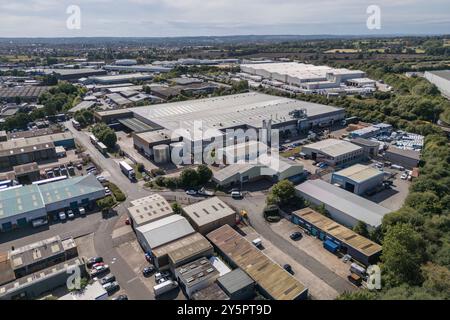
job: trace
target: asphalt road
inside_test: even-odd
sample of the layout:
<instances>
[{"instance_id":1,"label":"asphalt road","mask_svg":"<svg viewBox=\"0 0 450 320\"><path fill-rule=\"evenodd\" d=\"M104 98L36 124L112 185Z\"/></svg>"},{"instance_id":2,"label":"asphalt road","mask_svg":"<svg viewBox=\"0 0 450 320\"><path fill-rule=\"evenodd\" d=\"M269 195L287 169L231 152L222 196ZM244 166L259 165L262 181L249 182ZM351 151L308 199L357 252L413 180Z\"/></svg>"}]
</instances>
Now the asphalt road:
<instances>
[{"instance_id":1,"label":"asphalt road","mask_svg":"<svg viewBox=\"0 0 450 320\"><path fill-rule=\"evenodd\" d=\"M264 219L262 214L265 204L265 195L261 195L254 194L252 195L247 195L243 200L235 200L230 197L220 197L223 201L232 206L238 210L244 209L248 212L250 223L253 228L266 239L270 241L270 242L306 268L319 278L323 280L334 289L340 293L348 291L354 291L356 288L345 279L333 272L320 262L303 251L300 250L272 230Z\"/></svg>"},{"instance_id":2,"label":"asphalt road","mask_svg":"<svg viewBox=\"0 0 450 320\"><path fill-rule=\"evenodd\" d=\"M103 221L96 229L94 233L94 246L98 255L102 256L110 267L111 271L117 278L121 288L125 290L130 300L148 300L153 298L153 294L148 289L138 276L113 246L112 235L115 226L120 215L125 214L125 209L128 205L130 201L149 195L149 192L144 190L137 184L130 181L121 171L116 161L101 154L90 141L89 136L84 132L75 130L69 121L66 126L72 133L77 141L83 145L86 149L86 153L90 155L93 161L105 171L109 173L109 180L117 185L127 196L127 200L118 207L116 207L117 215Z\"/></svg>"}]
</instances>

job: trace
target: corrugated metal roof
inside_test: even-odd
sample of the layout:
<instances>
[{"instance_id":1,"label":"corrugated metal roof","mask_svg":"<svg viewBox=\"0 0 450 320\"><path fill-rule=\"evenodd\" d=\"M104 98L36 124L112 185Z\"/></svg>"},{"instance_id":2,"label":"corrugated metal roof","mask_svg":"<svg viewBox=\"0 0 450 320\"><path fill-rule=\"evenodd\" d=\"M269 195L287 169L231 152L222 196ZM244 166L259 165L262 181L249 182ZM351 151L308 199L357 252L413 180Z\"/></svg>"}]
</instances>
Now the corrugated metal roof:
<instances>
[{"instance_id":1,"label":"corrugated metal roof","mask_svg":"<svg viewBox=\"0 0 450 320\"><path fill-rule=\"evenodd\" d=\"M332 157L336 157L352 152L357 151L362 149L361 147L351 143L347 141L335 139L327 139L311 144L305 145L304 148L308 148L317 150Z\"/></svg>"},{"instance_id":2,"label":"corrugated metal roof","mask_svg":"<svg viewBox=\"0 0 450 320\"><path fill-rule=\"evenodd\" d=\"M242 269L238 268L218 278L217 282L230 294L238 291L254 283L254 282Z\"/></svg>"},{"instance_id":3,"label":"corrugated metal roof","mask_svg":"<svg viewBox=\"0 0 450 320\"><path fill-rule=\"evenodd\" d=\"M305 194L323 203L344 213L349 216L362 221L374 227L381 225L383 216L390 212L390 210L357 195L319 179L315 180L309 180L297 186L296 185L296 190L302 194Z\"/></svg>"},{"instance_id":4,"label":"corrugated metal roof","mask_svg":"<svg viewBox=\"0 0 450 320\"><path fill-rule=\"evenodd\" d=\"M213 197L208 199L192 204L183 208L184 213L190 218L199 226L207 225L212 222L235 214L235 211L217 197Z\"/></svg>"},{"instance_id":5,"label":"corrugated metal roof","mask_svg":"<svg viewBox=\"0 0 450 320\"><path fill-rule=\"evenodd\" d=\"M136 227L136 231L142 234L146 240L151 249L155 249L158 247L193 233L195 232L194 230L187 220L187 219L179 215L173 215L142 226L137 228Z\"/></svg>"},{"instance_id":6,"label":"corrugated metal roof","mask_svg":"<svg viewBox=\"0 0 450 320\"><path fill-rule=\"evenodd\" d=\"M377 169L370 166L358 164L354 165L334 173L332 174L344 177L345 177L354 181L358 183L365 181L377 176L383 176L384 174L383 172Z\"/></svg>"}]
</instances>

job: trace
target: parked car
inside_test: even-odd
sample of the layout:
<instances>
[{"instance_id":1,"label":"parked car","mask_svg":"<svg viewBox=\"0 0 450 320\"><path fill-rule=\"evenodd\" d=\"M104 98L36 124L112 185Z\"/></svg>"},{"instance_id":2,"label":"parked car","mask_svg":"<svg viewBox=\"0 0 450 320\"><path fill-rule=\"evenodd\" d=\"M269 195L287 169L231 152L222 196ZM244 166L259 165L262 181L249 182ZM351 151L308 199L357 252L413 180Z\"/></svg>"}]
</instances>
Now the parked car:
<instances>
[{"instance_id":1,"label":"parked car","mask_svg":"<svg viewBox=\"0 0 450 320\"><path fill-rule=\"evenodd\" d=\"M65 213L64 212L60 212L58 215L59 219L62 221L66 220L66 218L67 218Z\"/></svg>"},{"instance_id":2,"label":"parked car","mask_svg":"<svg viewBox=\"0 0 450 320\"><path fill-rule=\"evenodd\" d=\"M262 240L259 238L255 239L252 241L252 244L256 247L260 247L262 244Z\"/></svg>"},{"instance_id":3,"label":"parked car","mask_svg":"<svg viewBox=\"0 0 450 320\"><path fill-rule=\"evenodd\" d=\"M127 295L121 294L123 295L120 295L112 299L113 300L128 300L128 299Z\"/></svg>"},{"instance_id":4,"label":"parked car","mask_svg":"<svg viewBox=\"0 0 450 320\"><path fill-rule=\"evenodd\" d=\"M67 213L68 218L70 219L74 219L75 217L75 216L72 210L68 210Z\"/></svg>"},{"instance_id":5,"label":"parked car","mask_svg":"<svg viewBox=\"0 0 450 320\"><path fill-rule=\"evenodd\" d=\"M96 177L99 182L102 183L107 181L106 178L100 175Z\"/></svg>"},{"instance_id":6,"label":"parked car","mask_svg":"<svg viewBox=\"0 0 450 320\"><path fill-rule=\"evenodd\" d=\"M116 277L112 274L110 274L101 279L100 280L99 282L103 285L107 283L112 282L116 280Z\"/></svg>"},{"instance_id":7,"label":"parked car","mask_svg":"<svg viewBox=\"0 0 450 320\"><path fill-rule=\"evenodd\" d=\"M96 263L98 263L103 262L103 258L98 256L96 257L92 257L88 259L86 264L88 268L92 268L92 266Z\"/></svg>"},{"instance_id":8,"label":"parked car","mask_svg":"<svg viewBox=\"0 0 450 320\"><path fill-rule=\"evenodd\" d=\"M231 197L235 199L241 199L243 198L243 194L239 191L232 191L231 193Z\"/></svg>"},{"instance_id":9,"label":"parked car","mask_svg":"<svg viewBox=\"0 0 450 320\"><path fill-rule=\"evenodd\" d=\"M295 161L296 159L296 158L292 156L293 157L288 157L289 160Z\"/></svg>"},{"instance_id":10,"label":"parked car","mask_svg":"<svg viewBox=\"0 0 450 320\"><path fill-rule=\"evenodd\" d=\"M192 190L187 190L186 193L188 195L197 195L197 192L198 191L194 190L190 189Z\"/></svg>"},{"instance_id":11,"label":"parked car","mask_svg":"<svg viewBox=\"0 0 450 320\"><path fill-rule=\"evenodd\" d=\"M146 260L150 262L152 261L152 259L151 254L147 253L144 254Z\"/></svg>"},{"instance_id":12,"label":"parked car","mask_svg":"<svg viewBox=\"0 0 450 320\"><path fill-rule=\"evenodd\" d=\"M295 241L300 240L303 236L301 232L295 232L290 235L290 239L294 240Z\"/></svg>"},{"instance_id":13,"label":"parked car","mask_svg":"<svg viewBox=\"0 0 450 320\"><path fill-rule=\"evenodd\" d=\"M92 268L91 272L91 276L94 277L96 277L100 275L109 271L109 266L107 265L102 265Z\"/></svg>"},{"instance_id":14,"label":"parked car","mask_svg":"<svg viewBox=\"0 0 450 320\"><path fill-rule=\"evenodd\" d=\"M108 195L106 196L111 195L111 192L109 188L107 187L104 188L105 192L105 195Z\"/></svg>"},{"instance_id":15,"label":"parked car","mask_svg":"<svg viewBox=\"0 0 450 320\"><path fill-rule=\"evenodd\" d=\"M79 209L79 214L83 216L86 215L86 211L85 208L81 207Z\"/></svg>"},{"instance_id":16,"label":"parked car","mask_svg":"<svg viewBox=\"0 0 450 320\"><path fill-rule=\"evenodd\" d=\"M286 271L293 275L294 274L294 270L293 272L291 265L287 264L286 263L283 267Z\"/></svg>"},{"instance_id":17,"label":"parked car","mask_svg":"<svg viewBox=\"0 0 450 320\"><path fill-rule=\"evenodd\" d=\"M126 218L125 223L126 225L130 225L131 223L129 218Z\"/></svg>"},{"instance_id":18,"label":"parked car","mask_svg":"<svg viewBox=\"0 0 450 320\"><path fill-rule=\"evenodd\" d=\"M110 282L103 285L103 288L107 291L108 295L110 295L114 292L118 290L119 290L120 287L117 281L112 281L114 282Z\"/></svg>"},{"instance_id":19,"label":"parked car","mask_svg":"<svg viewBox=\"0 0 450 320\"><path fill-rule=\"evenodd\" d=\"M408 176L407 173L403 173L400 178L403 180L407 180Z\"/></svg>"},{"instance_id":20,"label":"parked car","mask_svg":"<svg viewBox=\"0 0 450 320\"><path fill-rule=\"evenodd\" d=\"M103 262L99 262L94 264L93 263L92 268L94 268L105 265L105 263Z\"/></svg>"},{"instance_id":21,"label":"parked car","mask_svg":"<svg viewBox=\"0 0 450 320\"><path fill-rule=\"evenodd\" d=\"M76 167L78 170L82 170L82 164L77 164Z\"/></svg>"},{"instance_id":22,"label":"parked car","mask_svg":"<svg viewBox=\"0 0 450 320\"><path fill-rule=\"evenodd\" d=\"M142 270L144 276L147 277L151 275L155 270L155 267L153 266L148 266L144 268L143 271Z\"/></svg>"}]
</instances>

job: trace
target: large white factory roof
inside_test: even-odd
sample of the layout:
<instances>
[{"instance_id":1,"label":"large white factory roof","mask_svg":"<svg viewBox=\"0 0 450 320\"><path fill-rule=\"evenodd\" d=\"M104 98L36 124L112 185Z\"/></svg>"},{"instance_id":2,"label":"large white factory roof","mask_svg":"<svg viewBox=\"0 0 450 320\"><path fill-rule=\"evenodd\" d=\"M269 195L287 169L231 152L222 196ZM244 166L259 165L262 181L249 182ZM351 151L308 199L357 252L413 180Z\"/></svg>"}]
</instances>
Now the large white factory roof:
<instances>
[{"instance_id":1,"label":"large white factory roof","mask_svg":"<svg viewBox=\"0 0 450 320\"><path fill-rule=\"evenodd\" d=\"M301 80L322 80L326 79L326 74L343 75L356 75L356 78L359 78L365 72L358 70L351 70L342 68L338 69L325 66L317 66L310 64L299 63L293 62L288 62L284 63L274 63L252 64L241 64L241 70L245 72L249 72L256 70L262 70L268 73L274 74L285 75L297 78Z\"/></svg>"},{"instance_id":2,"label":"large white factory roof","mask_svg":"<svg viewBox=\"0 0 450 320\"><path fill-rule=\"evenodd\" d=\"M366 181L372 178L378 176L383 175L385 174L381 171L373 167L366 165L358 164L354 165L339 171L338 171L333 174L345 177L359 183Z\"/></svg>"},{"instance_id":3,"label":"large white factory roof","mask_svg":"<svg viewBox=\"0 0 450 320\"><path fill-rule=\"evenodd\" d=\"M194 121L203 120L203 129L208 128L219 130L246 124L261 129L263 120L272 119L272 124L298 120L293 118L289 113L294 110L305 109L309 118L330 113L339 112L343 112L343 109L330 106L253 92L247 93L219 97L162 104L132 108L131 111L137 116L142 117L164 128L174 130L180 128L193 128Z\"/></svg>"}]
</instances>

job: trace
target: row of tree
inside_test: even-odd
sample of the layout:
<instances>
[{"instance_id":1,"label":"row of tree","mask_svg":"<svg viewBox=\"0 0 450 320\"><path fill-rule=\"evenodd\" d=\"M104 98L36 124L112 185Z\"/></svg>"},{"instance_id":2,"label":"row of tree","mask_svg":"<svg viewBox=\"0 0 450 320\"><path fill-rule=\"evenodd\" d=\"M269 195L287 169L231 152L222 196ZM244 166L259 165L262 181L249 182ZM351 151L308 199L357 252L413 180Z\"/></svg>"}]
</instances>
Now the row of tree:
<instances>
[{"instance_id":1,"label":"row of tree","mask_svg":"<svg viewBox=\"0 0 450 320\"><path fill-rule=\"evenodd\" d=\"M110 149L114 149L116 145L117 141L117 137L115 131L105 124L103 123L99 123L92 127L92 132L94 135L96 137L107 147Z\"/></svg>"}]
</instances>

